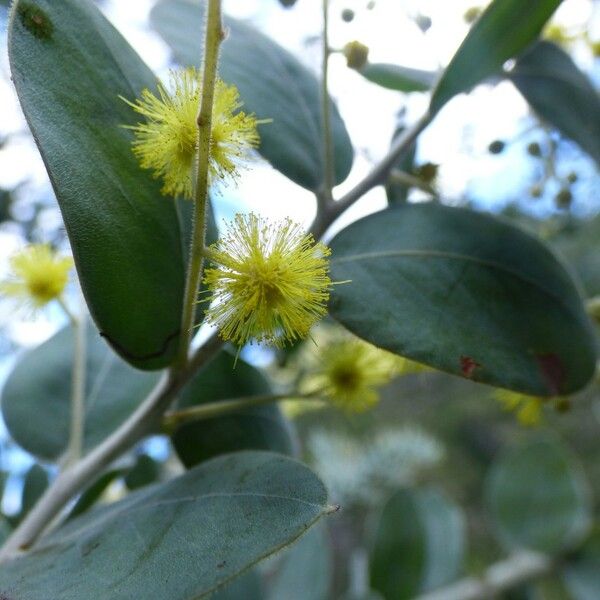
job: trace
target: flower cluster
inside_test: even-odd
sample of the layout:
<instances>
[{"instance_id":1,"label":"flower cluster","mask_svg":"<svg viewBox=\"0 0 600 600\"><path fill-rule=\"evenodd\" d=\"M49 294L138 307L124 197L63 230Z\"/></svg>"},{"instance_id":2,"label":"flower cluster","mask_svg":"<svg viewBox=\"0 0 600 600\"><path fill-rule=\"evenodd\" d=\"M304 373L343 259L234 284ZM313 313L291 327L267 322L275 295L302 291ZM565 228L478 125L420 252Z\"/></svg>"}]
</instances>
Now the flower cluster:
<instances>
[{"instance_id":1,"label":"flower cluster","mask_svg":"<svg viewBox=\"0 0 600 600\"><path fill-rule=\"evenodd\" d=\"M310 374L308 381L310 386L322 392L323 396L335 406L348 412L363 412L374 406L379 401L379 388L390 382L393 377L399 373L399 366L404 366L403 359L373 346L357 338L343 337L326 345L317 353L315 370Z\"/></svg>"},{"instance_id":2,"label":"flower cluster","mask_svg":"<svg viewBox=\"0 0 600 600\"><path fill-rule=\"evenodd\" d=\"M23 304L34 309L40 308L52 300L60 298L68 281L68 274L73 265L73 260L69 257L60 256L49 246L45 244L34 244L13 255L10 259L10 264L12 272L6 280L0 283L0 293L18 300Z\"/></svg>"},{"instance_id":3,"label":"flower cluster","mask_svg":"<svg viewBox=\"0 0 600 600\"><path fill-rule=\"evenodd\" d=\"M206 321L217 326L223 339L242 345L252 340L278 346L306 337L313 324L325 315L331 282L328 273L328 256L331 252L323 243L318 243L297 224L288 219L280 223L273 223L251 214L246 216L237 215L225 234L208 249L208 258L215 265L205 271L204 282L211 293L212 304L206 312Z\"/></svg>"},{"instance_id":4,"label":"flower cluster","mask_svg":"<svg viewBox=\"0 0 600 600\"><path fill-rule=\"evenodd\" d=\"M133 151L143 168L152 170L155 178L161 178L163 182L162 192L166 195L181 196L191 199L193 195L193 174L196 162L198 143L198 129L197 118L201 94L201 74L194 67L179 71L173 71L170 76L171 92L159 81L157 96L146 88L134 103L124 99L138 114L146 117L146 122L129 127L134 132ZM258 122L253 114L247 114L240 110L242 104L236 87L217 79L214 94L209 162L209 181L235 178L243 156L260 142L256 127Z\"/></svg>"},{"instance_id":5,"label":"flower cluster","mask_svg":"<svg viewBox=\"0 0 600 600\"><path fill-rule=\"evenodd\" d=\"M499 388L495 393L495 397L500 403L506 411L515 412L517 419L522 425L530 427L538 425L541 419L544 401L542 398Z\"/></svg>"}]
</instances>

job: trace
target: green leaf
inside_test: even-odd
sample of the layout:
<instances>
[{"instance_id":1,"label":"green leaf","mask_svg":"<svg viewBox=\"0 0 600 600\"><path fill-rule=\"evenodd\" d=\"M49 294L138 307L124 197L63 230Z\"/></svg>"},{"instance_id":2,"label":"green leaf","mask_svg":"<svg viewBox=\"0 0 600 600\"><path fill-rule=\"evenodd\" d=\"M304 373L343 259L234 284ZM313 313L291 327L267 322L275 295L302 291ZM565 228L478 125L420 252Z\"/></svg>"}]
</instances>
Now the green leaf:
<instances>
[{"instance_id":1,"label":"green leaf","mask_svg":"<svg viewBox=\"0 0 600 600\"><path fill-rule=\"evenodd\" d=\"M402 66L393 64L381 63L368 63L356 72L359 73L368 80L382 87L393 90L404 92L420 92L430 90L434 83L437 77L437 73Z\"/></svg>"},{"instance_id":2,"label":"green leaf","mask_svg":"<svg viewBox=\"0 0 600 600\"><path fill-rule=\"evenodd\" d=\"M117 479L123 475L124 469L113 469L104 473L82 493L69 514L68 519L71 519L87 511L98 501L109 486Z\"/></svg>"},{"instance_id":3,"label":"green leaf","mask_svg":"<svg viewBox=\"0 0 600 600\"><path fill-rule=\"evenodd\" d=\"M67 447L70 424L72 363L73 359L73 330L67 326L38 347L24 354L8 378L2 392L2 413L10 434L20 446L38 457L49 460L57 460ZM88 450L98 444L129 416L154 386L158 379L158 374L138 371L119 358L101 338L95 328L90 324L87 333L86 379L84 449Z\"/></svg>"},{"instance_id":4,"label":"green leaf","mask_svg":"<svg viewBox=\"0 0 600 600\"><path fill-rule=\"evenodd\" d=\"M134 490L145 486L155 482L160 478L160 463L149 456L145 454L141 454L136 458L136 462L129 472L125 475L124 480L125 484L129 490Z\"/></svg>"},{"instance_id":5,"label":"green leaf","mask_svg":"<svg viewBox=\"0 0 600 600\"><path fill-rule=\"evenodd\" d=\"M34 464L27 472L24 479L21 504L20 519L24 516L32 509L49 485L49 479L46 470L38 464Z\"/></svg>"},{"instance_id":6,"label":"green leaf","mask_svg":"<svg viewBox=\"0 0 600 600\"><path fill-rule=\"evenodd\" d=\"M493 465L486 482L486 502L500 540L509 548L522 547L549 553L556 553L572 547L579 543L589 530L591 515L589 488L581 467L565 446L557 440L547 437L537 437L512 448Z\"/></svg>"},{"instance_id":7,"label":"green leaf","mask_svg":"<svg viewBox=\"0 0 600 600\"><path fill-rule=\"evenodd\" d=\"M432 114L437 113L451 98L460 93L469 91L472 87L493 75L500 74L503 63L519 54L533 42L561 2L557 0L493 0L471 29L447 67L433 92L430 107Z\"/></svg>"},{"instance_id":8,"label":"green leaf","mask_svg":"<svg viewBox=\"0 0 600 600\"><path fill-rule=\"evenodd\" d=\"M508 76L538 115L541 118L573 140L600 165L600 96L587 77L581 72L567 53L553 43L541 41L520 57Z\"/></svg>"},{"instance_id":9,"label":"green leaf","mask_svg":"<svg viewBox=\"0 0 600 600\"><path fill-rule=\"evenodd\" d=\"M282 565L273 580L269 595L270 600L325 600L331 598L333 559L331 548L326 529L322 523L314 527L282 556Z\"/></svg>"},{"instance_id":10,"label":"green leaf","mask_svg":"<svg viewBox=\"0 0 600 600\"><path fill-rule=\"evenodd\" d=\"M585 542L584 546L566 560L561 570L562 579L573 600L597 600L600 596L600 530L598 530Z\"/></svg>"},{"instance_id":11,"label":"green leaf","mask_svg":"<svg viewBox=\"0 0 600 600\"><path fill-rule=\"evenodd\" d=\"M148 172L140 169L131 150L132 133L121 126L135 124L139 117L118 96L135 99L143 88L155 88L156 78L132 49L89 0L18 0L14 3L9 28L9 53L12 76L23 110L45 163L65 222L82 287L93 318L102 334L121 355L132 364L142 369L159 369L169 364L176 350L179 330L185 274L186 241L182 239L177 203L159 193L160 185Z\"/></svg>"},{"instance_id":12,"label":"green leaf","mask_svg":"<svg viewBox=\"0 0 600 600\"><path fill-rule=\"evenodd\" d=\"M187 423L179 427L171 437L177 454L186 467L190 467L217 455L238 450L270 450L287 454L294 454L294 446L291 425L284 418L276 405L267 405L246 409L227 416ZM181 394L177 408L186 408L212 401L272 393L270 387L264 376L257 370L242 360L237 360L227 352L223 351L198 374L194 377Z\"/></svg>"},{"instance_id":13,"label":"green leaf","mask_svg":"<svg viewBox=\"0 0 600 600\"><path fill-rule=\"evenodd\" d=\"M282 456L263 452L242 452L221 457L205 463L171 481L134 492L122 501L87 512L41 540L36 549L0 567L0 590L7 590L19 600L87 600L108 594L114 600L141 598L189 600L203 597L262 559L294 541L328 511L326 491L316 476L302 464Z\"/></svg>"},{"instance_id":14,"label":"green leaf","mask_svg":"<svg viewBox=\"0 0 600 600\"><path fill-rule=\"evenodd\" d=\"M259 119L272 119L271 123L260 125L259 130L261 141L259 151L273 166L294 182L310 190L318 190L324 180L320 148L322 144L320 87L316 77L291 54L245 22L226 17L224 21L228 34L220 53L219 72L224 81L235 84L238 88L246 111L255 113ZM203 22L203 6L186 0L161 0L153 9L151 15L152 24L173 50L176 60L183 65L199 65L202 54L202 38L198 24ZM342 182L348 176L353 160L353 148L344 124L335 106L331 102L336 184Z\"/></svg>"},{"instance_id":15,"label":"green leaf","mask_svg":"<svg viewBox=\"0 0 600 600\"><path fill-rule=\"evenodd\" d=\"M461 509L440 492L431 488L419 490L401 490L390 499L382 511L371 552L371 586L389 600L398 600L409 598L453 581L461 571L465 548L465 523Z\"/></svg>"},{"instance_id":16,"label":"green leaf","mask_svg":"<svg viewBox=\"0 0 600 600\"><path fill-rule=\"evenodd\" d=\"M331 276L333 281L352 281L333 288L330 305L331 315L357 335L378 346L445 371L502 387L542 396L570 393L583 387L593 377L596 360L596 340L576 287L563 266L541 242L498 218L468 210L434 205L408 205L396 207L371 215L352 224L332 240Z\"/></svg>"}]
</instances>

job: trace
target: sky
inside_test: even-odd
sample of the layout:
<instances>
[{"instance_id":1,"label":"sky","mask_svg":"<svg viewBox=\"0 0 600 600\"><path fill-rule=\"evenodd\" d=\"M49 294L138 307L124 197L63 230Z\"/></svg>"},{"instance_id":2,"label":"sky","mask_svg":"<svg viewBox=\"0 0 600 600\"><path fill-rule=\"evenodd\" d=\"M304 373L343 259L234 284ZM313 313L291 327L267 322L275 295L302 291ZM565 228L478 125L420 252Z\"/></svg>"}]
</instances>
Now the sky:
<instances>
[{"instance_id":1,"label":"sky","mask_svg":"<svg viewBox=\"0 0 600 600\"><path fill-rule=\"evenodd\" d=\"M448 203L459 202L467 195L484 208L495 208L522 197L532 178L531 161L524 160L522 144L511 146L500 156L491 156L486 148L493 139L534 139L528 107L510 83L505 82L495 86L480 86L473 94L461 96L450 102L420 139L419 161L440 163L440 186ZM434 71L446 65L468 30L462 16L468 7L483 4L474 0L377 0L372 10L367 9L368 0L330 0L331 46L336 49L355 39L369 46L371 62L387 62ZM330 92L336 101L357 152L349 179L334 190L337 197L356 184L387 151L399 109L405 109L408 122L421 116L428 103L427 94L404 95L379 88L346 67L343 55L333 54L330 65ZM59 218L53 204L45 170L28 132L9 79L5 32L0 32L0 137L11 133L11 139L0 151L0 187L13 188L20 185L22 199L15 207L24 216L31 210L30 198L45 198L49 204L44 222L49 232L55 228ZM277 0L224 0L224 11L232 16L246 19L296 55L309 68L318 74L320 63L321 1L299 0L293 9L283 9ZM231 185L216 201L217 216L224 219L241 210L250 210L274 218L289 217L308 226L315 214L314 196L285 178L263 161L257 160L253 168L244 173L236 190ZM152 0L105 0L100 4L106 15L157 74L164 78L172 65L169 49L147 24ZM35 346L51 335L63 322L60 312L53 308L33 320L24 318L11 325L11 310L0 303L0 323L6 336L18 346ZM573 31L586 26L600 40L600 3L589 0L565 0L554 20ZM385 206L385 192L379 188L368 193L336 224L338 229L351 220ZM15 229L0 228L0 279L7 271L7 257L23 243ZM592 164L575 151L574 163L598 187L598 177ZM585 71L593 67L593 59L584 46L574 46L574 57ZM598 206L582 192L577 210L583 213L598 210ZM415 22L418 15L431 17L432 26L425 35ZM25 454L11 454L11 462L23 468L31 462ZM348 24L340 18L343 8L355 10L355 19ZM538 201L536 211L545 212L551 207L551 196ZM12 359L0 361L0 382L12 366ZM18 495L18 485L4 501L13 509ZM573 168L567 157L562 168ZM596 63L596 83L600 80Z\"/></svg>"}]
</instances>

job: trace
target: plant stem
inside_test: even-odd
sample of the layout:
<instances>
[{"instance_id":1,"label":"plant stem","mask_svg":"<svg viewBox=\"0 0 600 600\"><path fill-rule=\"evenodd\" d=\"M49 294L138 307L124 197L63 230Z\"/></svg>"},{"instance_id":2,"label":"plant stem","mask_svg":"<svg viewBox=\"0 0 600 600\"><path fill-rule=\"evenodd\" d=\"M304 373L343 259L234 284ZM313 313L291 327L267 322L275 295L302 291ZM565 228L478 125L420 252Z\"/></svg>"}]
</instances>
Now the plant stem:
<instances>
[{"instance_id":1,"label":"plant stem","mask_svg":"<svg viewBox=\"0 0 600 600\"><path fill-rule=\"evenodd\" d=\"M324 211L320 211L311 226L310 231L316 239L320 239L332 223L356 201L373 188L385 182L386 178L397 163L410 149L418 136L429 124L433 117L427 111L418 121L404 131L397 139L386 156L372 169L370 173L345 195L337 201L331 203Z\"/></svg>"},{"instance_id":2,"label":"plant stem","mask_svg":"<svg viewBox=\"0 0 600 600\"><path fill-rule=\"evenodd\" d=\"M212 125L212 117L214 94L217 75L217 65L220 44L224 36L222 27L221 0L209 0L208 5L205 38L203 73L201 100L197 118L198 130L198 159L196 173L193 226L188 268L184 296L179 351L175 365L179 370L187 364L189 349L193 330L196 301L203 270L206 223L206 212L208 200L208 172Z\"/></svg>"},{"instance_id":3,"label":"plant stem","mask_svg":"<svg viewBox=\"0 0 600 600\"><path fill-rule=\"evenodd\" d=\"M60 473L38 502L7 540L0 553L0 561L7 560L20 551L31 547L69 500L95 478L100 471L117 457L132 447L146 435L159 429L162 416L176 395L198 369L204 365L221 349L223 342L215 332L195 353L182 371L171 371L165 374L155 388L130 417L106 439L78 462Z\"/></svg>"},{"instance_id":4,"label":"plant stem","mask_svg":"<svg viewBox=\"0 0 600 600\"><path fill-rule=\"evenodd\" d=\"M536 553L523 551L492 565L479 577L469 577L430 593L420 596L414 600L486 600L494 597L503 592L519 585L543 576L552 572L555 566L555 561L544 555Z\"/></svg>"},{"instance_id":5,"label":"plant stem","mask_svg":"<svg viewBox=\"0 0 600 600\"><path fill-rule=\"evenodd\" d=\"M323 29L322 40L322 71L321 90L322 112L322 141L323 163L323 173L324 177L323 186L323 196L326 203L330 203L332 198L332 190L334 183L334 159L331 124L331 109L328 88L328 71L330 51L329 45L328 26L329 0L322 0Z\"/></svg>"},{"instance_id":6,"label":"plant stem","mask_svg":"<svg viewBox=\"0 0 600 600\"><path fill-rule=\"evenodd\" d=\"M73 361L71 391L70 428L69 439L67 448L65 466L73 464L81 458L83 451L83 443L85 420L85 397L86 375L86 323L83 315L78 319L61 296L58 300L61 307L69 319L73 330L74 340Z\"/></svg>"},{"instance_id":7,"label":"plant stem","mask_svg":"<svg viewBox=\"0 0 600 600\"><path fill-rule=\"evenodd\" d=\"M166 414L163 419L163 429L168 432L180 425L187 422L205 420L228 414L244 409L273 403L287 399L316 399L319 395L314 392L302 394L269 394L222 400L195 406Z\"/></svg>"}]
</instances>

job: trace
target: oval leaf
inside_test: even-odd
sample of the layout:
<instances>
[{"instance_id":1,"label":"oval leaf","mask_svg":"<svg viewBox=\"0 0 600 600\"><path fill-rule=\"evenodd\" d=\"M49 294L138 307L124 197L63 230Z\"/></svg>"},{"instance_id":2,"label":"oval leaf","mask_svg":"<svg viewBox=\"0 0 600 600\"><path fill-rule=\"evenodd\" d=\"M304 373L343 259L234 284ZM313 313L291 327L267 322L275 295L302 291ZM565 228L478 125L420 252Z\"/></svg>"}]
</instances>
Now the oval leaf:
<instances>
[{"instance_id":1,"label":"oval leaf","mask_svg":"<svg viewBox=\"0 0 600 600\"><path fill-rule=\"evenodd\" d=\"M2 392L2 414L11 435L20 446L35 455L48 460L57 460L67 447L70 423L72 362L73 358L73 330L68 326L36 348L24 354L8 378ZM141 372L133 368L117 356L100 337L94 327L90 325L87 333L86 380L84 450L92 448L105 438L129 416L150 391L158 380L158 374Z\"/></svg>"},{"instance_id":2,"label":"oval leaf","mask_svg":"<svg viewBox=\"0 0 600 600\"><path fill-rule=\"evenodd\" d=\"M472 87L489 77L500 72L503 65L507 60L516 56L535 40L548 20L561 2L561 0L493 0L469 32L444 72L435 89L431 100L430 109L433 115L439 111L451 98L460 93L469 91Z\"/></svg>"},{"instance_id":3,"label":"oval leaf","mask_svg":"<svg viewBox=\"0 0 600 600\"><path fill-rule=\"evenodd\" d=\"M114 599L150 598L176 600L187 600L203 597L270 554L291 543L327 512L325 489L316 476L304 465L284 457L262 452L243 452L220 457L204 464L169 482L143 489L112 505L92 510L72 520L40 542L35 550L2 566L0 570L0 589L21 600L63 600L96 598L106 592Z\"/></svg>"},{"instance_id":4,"label":"oval leaf","mask_svg":"<svg viewBox=\"0 0 600 600\"><path fill-rule=\"evenodd\" d=\"M587 532L591 521L589 489L581 467L563 445L556 440L548 438L531 439L509 451L497 461L490 471L486 484L486 501L500 540L509 548L522 547L549 553L556 553L572 547L579 542Z\"/></svg>"},{"instance_id":5,"label":"oval leaf","mask_svg":"<svg viewBox=\"0 0 600 600\"><path fill-rule=\"evenodd\" d=\"M414 490L398 491L384 507L378 526L371 554L371 586L389 600L399 600L412 597L418 594L451 582L460 574L465 550L465 526L464 517L460 509L444 495L434 489Z\"/></svg>"},{"instance_id":6,"label":"oval leaf","mask_svg":"<svg viewBox=\"0 0 600 600\"><path fill-rule=\"evenodd\" d=\"M594 375L596 359L596 340L576 287L562 265L542 243L520 230L497 218L472 211L435 205L408 205L391 208L359 220L338 234L330 244L332 250L331 271L333 281L352 281L333 288L330 305L331 315L356 334L378 346L445 371L502 387L542 396L570 393L583 387Z\"/></svg>"},{"instance_id":7,"label":"oval leaf","mask_svg":"<svg viewBox=\"0 0 600 600\"><path fill-rule=\"evenodd\" d=\"M118 352L132 364L145 369L157 369L168 365L175 352L179 329L185 274L185 244L181 236L177 205L173 200L161 196L159 183L139 167L131 149L132 134L121 126L135 124L138 118L119 96L134 100L144 88L154 88L155 76L89 0L18 0L14 3L9 29L9 53L12 76L23 110L45 163L65 222L83 291L92 315L100 330Z\"/></svg>"},{"instance_id":8,"label":"oval leaf","mask_svg":"<svg viewBox=\"0 0 600 600\"><path fill-rule=\"evenodd\" d=\"M314 75L287 51L246 23L226 17L224 21L227 31L227 37L221 48L219 71L223 81L237 85L246 110L255 113L259 119L272 119L271 123L259 127L261 141L259 151L273 166L294 182L310 190L318 190L323 182L323 163L319 149L322 145L320 85ZM152 9L151 18L154 27L171 47L177 61L184 65L199 65L202 54L202 37L199 33L198 23L203 23L203 6L186 0L162 0ZM335 106L331 103L336 183L342 182L350 172L353 159L353 148L344 124Z\"/></svg>"},{"instance_id":9,"label":"oval leaf","mask_svg":"<svg viewBox=\"0 0 600 600\"><path fill-rule=\"evenodd\" d=\"M276 404L249 408L226 416L188 423L179 427L172 435L172 441L176 451L183 464L188 468L217 455L238 450L269 450L286 454L294 454L294 446L291 434L291 426L284 418ZM258 370L241 360L237 360L227 352L222 352L197 375L185 388L179 399L178 408L186 408L213 401L272 393L267 381Z\"/></svg>"},{"instance_id":10,"label":"oval leaf","mask_svg":"<svg viewBox=\"0 0 600 600\"><path fill-rule=\"evenodd\" d=\"M587 77L581 72L567 53L553 43L543 41L538 43L521 57L509 74L510 79L539 116L566 136L572 139L600 165L600 96Z\"/></svg>"},{"instance_id":11,"label":"oval leaf","mask_svg":"<svg viewBox=\"0 0 600 600\"><path fill-rule=\"evenodd\" d=\"M437 77L437 73L392 64L382 63L368 63L358 71L361 75L371 82L388 89L404 92L427 91L431 89Z\"/></svg>"}]
</instances>

